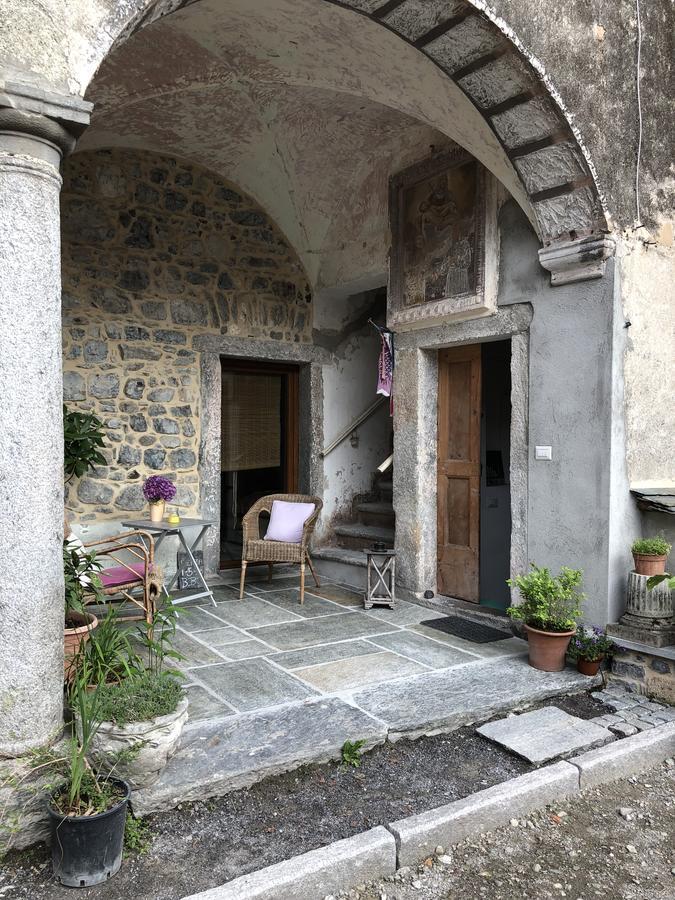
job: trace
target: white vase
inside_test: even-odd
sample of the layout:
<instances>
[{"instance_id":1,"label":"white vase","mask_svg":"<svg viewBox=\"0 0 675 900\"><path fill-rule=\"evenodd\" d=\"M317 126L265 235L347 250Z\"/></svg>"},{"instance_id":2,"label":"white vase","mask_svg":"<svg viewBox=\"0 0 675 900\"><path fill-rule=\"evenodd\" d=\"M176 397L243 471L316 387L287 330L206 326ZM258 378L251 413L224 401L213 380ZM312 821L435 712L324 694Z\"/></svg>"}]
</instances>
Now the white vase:
<instances>
[{"instance_id":1,"label":"white vase","mask_svg":"<svg viewBox=\"0 0 675 900\"><path fill-rule=\"evenodd\" d=\"M165 500L161 500L149 503L150 515L150 521L157 523L163 521L165 510Z\"/></svg>"}]
</instances>

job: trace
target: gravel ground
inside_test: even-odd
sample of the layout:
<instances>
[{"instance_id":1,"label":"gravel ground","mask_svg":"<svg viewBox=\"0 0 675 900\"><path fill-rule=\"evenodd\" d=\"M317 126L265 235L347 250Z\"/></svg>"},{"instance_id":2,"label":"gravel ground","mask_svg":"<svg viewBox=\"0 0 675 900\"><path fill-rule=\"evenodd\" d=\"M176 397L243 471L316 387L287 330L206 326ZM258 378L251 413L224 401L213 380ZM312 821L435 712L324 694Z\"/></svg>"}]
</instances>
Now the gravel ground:
<instances>
[{"instance_id":1,"label":"gravel ground","mask_svg":"<svg viewBox=\"0 0 675 900\"><path fill-rule=\"evenodd\" d=\"M530 765L476 734L472 726L448 734L383 745L363 756L360 768L346 770L335 763L305 767L215 800L192 803L150 818L151 844L145 855L128 854L118 875L107 884L76 892L81 900L173 900L221 884L233 878L371 828L443 804L529 771ZM11 854L0 868L0 899L73 900L73 889L61 887L53 880L48 851L40 846L33 851ZM608 710L587 693L549 701L571 713L586 718L601 715Z\"/></svg>"},{"instance_id":2,"label":"gravel ground","mask_svg":"<svg viewBox=\"0 0 675 900\"><path fill-rule=\"evenodd\" d=\"M645 774L586 791L580 798L532 815L497 830L451 848L437 848L437 854L415 869L402 869L391 879L340 895L359 900L481 900L542 900L567 897L571 900L594 900L598 897L620 900L673 900L675 896L675 763L671 758L666 764Z\"/></svg>"}]
</instances>

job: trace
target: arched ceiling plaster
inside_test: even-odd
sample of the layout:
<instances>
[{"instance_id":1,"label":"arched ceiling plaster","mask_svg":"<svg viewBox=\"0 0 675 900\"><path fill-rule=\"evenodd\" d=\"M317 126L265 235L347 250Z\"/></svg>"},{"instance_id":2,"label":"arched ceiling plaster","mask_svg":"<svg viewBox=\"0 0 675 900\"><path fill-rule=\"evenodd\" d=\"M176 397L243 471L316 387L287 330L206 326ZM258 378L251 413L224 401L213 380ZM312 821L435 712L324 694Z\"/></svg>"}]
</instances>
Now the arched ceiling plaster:
<instances>
[{"instance_id":1,"label":"arched ceiling plaster","mask_svg":"<svg viewBox=\"0 0 675 900\"><path fill-rule=\"evenodd\" d=\"M525 209L532 213L520 180L492 131L461 91L432 63L390 31L339 6L307 0L201 0L141 30L108 56L86 95L95 102L94 120L78 146L81 150L114 146L143 147L193 160L237 183L270 213L294 245L317 289L346 285L363 288L383 281L388 250L387 187L389 175L454 138L498 176Z\"/></svg>"}]
</instances>

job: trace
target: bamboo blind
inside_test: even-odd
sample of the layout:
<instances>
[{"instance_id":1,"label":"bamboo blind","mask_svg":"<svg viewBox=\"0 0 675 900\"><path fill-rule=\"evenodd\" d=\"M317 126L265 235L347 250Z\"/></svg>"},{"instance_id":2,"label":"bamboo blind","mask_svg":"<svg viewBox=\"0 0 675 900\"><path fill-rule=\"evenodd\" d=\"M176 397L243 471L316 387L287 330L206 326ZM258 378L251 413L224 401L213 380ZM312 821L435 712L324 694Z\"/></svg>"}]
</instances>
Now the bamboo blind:
<instances>
[{"instance_id":1,"label":"bamboo blind","mask_svg":"<svg viewBox=\"0 0 675 900\"><path fill-rule=\"evenodd\" d=\"M224 371L222 381L222 424L221 471L240 471L280 466L281 426L281 377L277 375L253 374Z\"/></svg>"}]
</instances>

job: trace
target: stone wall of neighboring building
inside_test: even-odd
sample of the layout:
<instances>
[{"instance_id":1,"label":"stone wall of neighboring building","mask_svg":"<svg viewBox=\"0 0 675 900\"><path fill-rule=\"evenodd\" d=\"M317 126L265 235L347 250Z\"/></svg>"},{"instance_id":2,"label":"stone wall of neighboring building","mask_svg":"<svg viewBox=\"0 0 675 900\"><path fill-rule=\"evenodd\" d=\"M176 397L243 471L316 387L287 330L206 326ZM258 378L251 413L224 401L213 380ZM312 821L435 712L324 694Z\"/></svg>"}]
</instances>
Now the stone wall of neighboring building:
<instances>
[{"instance_id":1,"label":"stone wall of neighboring building","mask_svg":"<svg viewBox=\"0 0 675 900\"><path fill-rule=\"evenodd\" d=\"M199 398L199 353L192 347L195 337L210 333L246 338L298 342L311 341L312 315L310 287L294 252L274 224L252 199L204 169L169 158L140 152L115 150L75 155L65 163L62 211L64 396L68 407L94 411L105 423L107 436L106 464L70 486L66 503L81 521L144 509L141 482L150 474L161 473L172 477L178 485L177 505L194 512L198 498Z\"/></svg>"}]
</instances>

